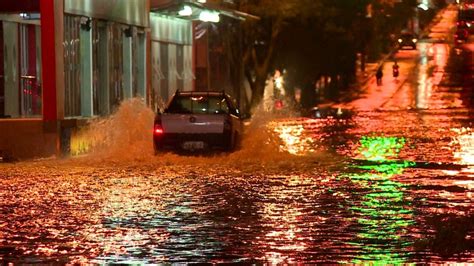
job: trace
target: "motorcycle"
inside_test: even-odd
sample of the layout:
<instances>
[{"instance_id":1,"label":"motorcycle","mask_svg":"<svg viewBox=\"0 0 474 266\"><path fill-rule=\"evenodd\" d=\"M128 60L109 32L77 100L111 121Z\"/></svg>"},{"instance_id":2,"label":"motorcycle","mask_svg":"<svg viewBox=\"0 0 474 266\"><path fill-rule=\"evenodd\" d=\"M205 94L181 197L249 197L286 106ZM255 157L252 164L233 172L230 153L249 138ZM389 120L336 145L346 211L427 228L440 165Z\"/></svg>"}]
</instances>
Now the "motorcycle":
<instances>
[{"instance_id":1,"label":"motorcycle","mask_svg":"<svg viewBox=\"0 0 474 266\"><path fill-rule=\"evenodd\" d=\"M393 69L392 73L394 78L397 78L399 75L399 68L398 66L394 66Z\"/></svg>"}]
</instances>

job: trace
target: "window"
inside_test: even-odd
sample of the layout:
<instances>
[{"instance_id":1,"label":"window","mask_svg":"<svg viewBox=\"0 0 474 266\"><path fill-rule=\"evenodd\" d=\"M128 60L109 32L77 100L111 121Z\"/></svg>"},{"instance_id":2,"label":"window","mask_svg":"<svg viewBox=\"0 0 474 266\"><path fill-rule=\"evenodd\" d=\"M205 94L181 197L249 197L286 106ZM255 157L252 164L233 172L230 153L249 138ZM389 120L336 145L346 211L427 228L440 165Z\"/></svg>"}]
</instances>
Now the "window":
<instances>
[{"instance_id":1,"label":"window","mask_svg":"<svg viewBox=\"0 0 474 266\"><path fill-rule=\"evenodd\" d=\"M38 25L3 21L0 21L0 64L3 64L0 68L0 118L36 117L41 115L42 111L41 69L40 40L40 29Z\"/></svg>"},{"instance_id":2,"label":"window","mask_svg":"<svg viewBox=\"0 0 474 266\"><path fill-rule=\"evenodd\" d=\"M177 96L174 98L166 112L171 113L182 113L205 114L228 114L230 110L227 102L225 98L217 96L194 95L190 96Z\"/></svg>"},{"instance_id":3,"label":"window","mask_svg":"<svg viewBox=\"0 0 474 266\"><path fill-rule=\"evenodd\" d=\"M64 16L64 64L65 84L64 107L65 116L68 117L81 116L81 95L80 60L80 17L74 16Z\"/></svg>"}]
</instances>

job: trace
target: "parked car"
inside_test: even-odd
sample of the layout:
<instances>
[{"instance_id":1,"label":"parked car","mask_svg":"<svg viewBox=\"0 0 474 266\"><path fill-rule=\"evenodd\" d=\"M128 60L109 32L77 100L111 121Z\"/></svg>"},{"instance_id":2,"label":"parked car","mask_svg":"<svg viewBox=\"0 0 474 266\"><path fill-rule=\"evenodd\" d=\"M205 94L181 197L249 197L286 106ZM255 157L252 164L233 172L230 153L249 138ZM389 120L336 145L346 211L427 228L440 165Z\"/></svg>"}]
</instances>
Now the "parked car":
<instances>
[{"instance_id":1,"label":"parked car","mask_svg":"<svg viewBox=\"0 0 474 266\"><path fill-rule=\"evenodd\" d=\"M403 49L408 48L415 49L417 48L416 44L417 46L418 39L416 35L412 33L405 32L400 35L397 41L398 41L398 45L399 49Z\"/></svg>"},{"instance_id":2,"label":"parked car","mask_svg":"<svg viewBox=\"0 0 474 266\"><path fill-rule=\"evenodd\" d=\"M204 91L182 92L177 91L162 114L158 113L155 118L154 125L154 132L153 136L155 153L168 148L188 150L192 151L216 148L219 148L231 151L237 148L243 133L243 124L242 117L232 98L223 92L210 92Z\"/></svg>"}]
</instances>

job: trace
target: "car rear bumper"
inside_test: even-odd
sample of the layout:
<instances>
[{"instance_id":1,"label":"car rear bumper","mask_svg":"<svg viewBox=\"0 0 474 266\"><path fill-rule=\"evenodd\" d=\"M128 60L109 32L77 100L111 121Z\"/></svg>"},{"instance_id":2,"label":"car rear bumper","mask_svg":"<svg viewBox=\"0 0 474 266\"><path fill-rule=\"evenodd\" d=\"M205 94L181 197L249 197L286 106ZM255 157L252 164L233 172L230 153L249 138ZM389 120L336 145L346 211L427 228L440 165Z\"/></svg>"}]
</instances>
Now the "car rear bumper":
<instances>
[{"instance_id":1,"label":"car rear bumper","mask_svg":"<svg viewBox=\"0 0 474 266\"><path fill-rule=\"evenodd\" d=\"M399 47L399 49L416 49L416 44L400 44Z\"/></svg>"},{"instance_id":2,"label":"car rear bumper","mask_svg":"<svg viewBox=\"0 0 474 266\"><path fill-rule=\"evenodd\" d=\"M230 139L231 132L225 132L223 133L199 134L184 134L172 133L164 134L160 136L154 136L154 144L156 150L171 148L175 149L178 148L178 149L182 148L184 143L189 142L203 142L206 148L220 147L224 148L228 146Z\"/></svg>"}]
</instances>

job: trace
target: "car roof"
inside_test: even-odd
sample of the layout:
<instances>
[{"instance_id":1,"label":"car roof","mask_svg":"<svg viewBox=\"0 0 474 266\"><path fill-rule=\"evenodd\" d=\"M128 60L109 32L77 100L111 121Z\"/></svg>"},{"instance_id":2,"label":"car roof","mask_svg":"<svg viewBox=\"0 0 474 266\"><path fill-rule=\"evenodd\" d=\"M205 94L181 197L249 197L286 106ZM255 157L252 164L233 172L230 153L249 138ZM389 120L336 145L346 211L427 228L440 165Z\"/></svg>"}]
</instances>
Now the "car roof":
<instances>
[{"instance_id":1,"label":"car roof","mask_svg":"<svg viewBox=\"0 0 474 266\"><path fill-rule=\"evenodd\" d=\"M215 91L178 91L177 90L176 95L181 96L229 96L223 91L219 92Z\"/></svg>"}]
</instances>

